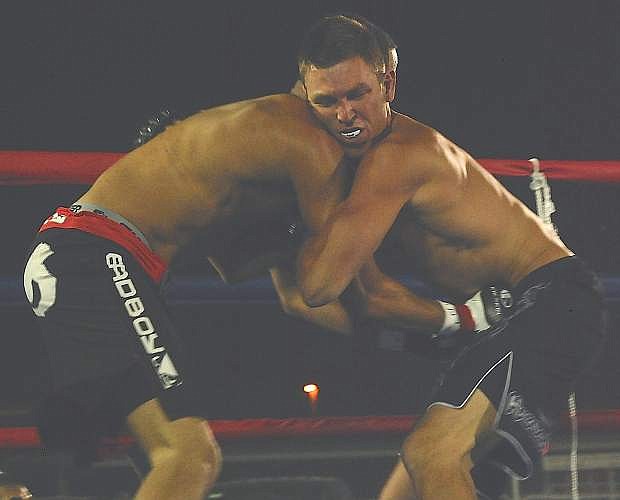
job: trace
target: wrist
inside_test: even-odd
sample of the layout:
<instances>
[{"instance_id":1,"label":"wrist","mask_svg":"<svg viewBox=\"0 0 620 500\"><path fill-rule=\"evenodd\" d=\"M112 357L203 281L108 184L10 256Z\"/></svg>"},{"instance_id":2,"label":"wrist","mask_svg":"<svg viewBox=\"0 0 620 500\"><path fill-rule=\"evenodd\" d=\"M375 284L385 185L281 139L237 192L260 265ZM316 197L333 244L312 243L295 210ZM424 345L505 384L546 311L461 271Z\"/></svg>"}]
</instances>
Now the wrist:
<instances>
[{"instance_id":1,"label":"wrist","mask_svg":"<svg viewBox=\"0 0 620 500\"><path fill-rule=\"evenodd\" d=\"M463 306L467 311L471 320L471 324L468 329L470 331L478 332L487 330L491 326L485 310L485 304L481 292L477 292L473 297L466 301Z\"/></svg>"},{"instance_id":2,"label":"wrist","mask_svg":"<svg viewBox=\"0 0 620 500\"><path fill-rule=\"evenodd\" d=\"M484 323L480 319L474 303L455 304L442 301L438 301L444 312L444 320L441 327L435 336L441 336L451 334L461 330L471 332L480 330L480 323Z\"/></svg>"}]
</instances>

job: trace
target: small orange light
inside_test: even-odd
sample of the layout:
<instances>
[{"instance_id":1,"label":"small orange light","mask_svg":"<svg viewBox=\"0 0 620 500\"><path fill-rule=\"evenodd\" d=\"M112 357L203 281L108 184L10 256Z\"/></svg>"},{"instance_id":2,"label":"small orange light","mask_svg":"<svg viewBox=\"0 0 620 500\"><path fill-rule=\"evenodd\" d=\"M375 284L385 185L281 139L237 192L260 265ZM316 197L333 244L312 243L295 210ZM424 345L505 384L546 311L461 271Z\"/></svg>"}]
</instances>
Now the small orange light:
<instances>
[{"instance_id":1,"label":"small orange light","mask_svg":"<svg viewBox=\"0 0 620 500\"><path fill-rule=\"evenodd\" d=\"M306 394L311 411L312 415L315 416L317 415L317 407L319 392L320 390L318 385L314 383L308 383L303 386L303 390Z\"/></svg>"},{"instance_id":2,"label":"small orange light","mask_svg":"<svg viewBox=\"0 0 620 500\"><path fill-rule=\"evenodd\" d=\"M319 387L315 384L312 383L304 385L303 390L305 393L309 394L314 393L318 393L319 391Z\"/></svg>"}]
</instances>

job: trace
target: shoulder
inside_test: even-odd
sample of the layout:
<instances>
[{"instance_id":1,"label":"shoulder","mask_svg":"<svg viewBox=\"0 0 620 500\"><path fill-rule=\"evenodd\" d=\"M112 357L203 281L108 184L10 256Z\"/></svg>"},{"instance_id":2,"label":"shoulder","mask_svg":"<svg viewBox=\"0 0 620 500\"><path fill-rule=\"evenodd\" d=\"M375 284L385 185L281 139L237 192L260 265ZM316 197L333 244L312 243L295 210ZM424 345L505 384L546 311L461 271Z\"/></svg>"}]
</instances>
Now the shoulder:
<instances>
[{"instance_id":1,"label":"shoulder","mask_svg":"<svg viewBox=\"0 0 620 500\"><path fill-rule=\"evenodd\" d=\"M319 123L305 100L290 94L274 94L249 101L260 122L261 119L270 124L270 129L285 133L293 137L297 137L304 138L305 142L319 141L324 140L328 135L324 128Z\"/></svg>"},{"instance_id":2,"label":"shoulder","mask_svg":"<svg viewBox=\"0 0 620 500\"><path fill-rule=\"evenodd\" d=\"M435 130L407 116L395 113L390 133L374 145L364 156L364 165L378 177L386 176L385 180L388 181L392 178L396 178L400 181L407 179L413 180L418 177L428 168L432 166L439 147L440 138ZM382 164L381 172L372 166Z\"/></svg>"},{"instance_id":3,"label":"shoulder","mask_svg":"<svg viewBox=\"0 0 620 500\"><path fill-rule=\"evenodd\" d=\"M273 94L248 101L256 111L265 113L272 116L276 116L282 119L292 118L311 121L312 115L308 106L304 100L291 94Z\"/></svg>"},{"instance_id":4,"label":"shoulder","mask_svg":"<svg viewBox=\"0 0 620 500\"><path fill-rule=\"evenodd\" d=\"M414 154L420 159L431 160L438 155L444 155L446 149L449 149L452 144L448 139L435 129L425 124L405 115L395 113L392 127L394 131L388 136L389 142L394 147L398 148L403 152Z\"/></svg>"},{"instance_id":5,"label":"shoulder","mask_svg":"<svg viewBox=\"0 0 620 500\"><path fill-rule=\"evenodd\" d=\"M386 150L390 150L392 155L399 155L404 165L412 170L411 174L417 176L435 176L441 173L446 169L464 169L467 162L467 153L437 130L408 116L396 113L393 124L393 131L388 137L383 146Z\"/></svg>"},{"instance_id":6,"label":"shoulder","mask_svg":"<svg viewBox=\"0 0 620 500\"><path fill-rule=\"evenodd\" d=\"M374 188L386 192L401 192L409 196L426 192L433 186L442 185L446 182L458 183L466 178L467 154L435 129L404 115L396 113L392 125L392 131L366 153L362 164L365 181Z\"/></svg>"}]
</instances>

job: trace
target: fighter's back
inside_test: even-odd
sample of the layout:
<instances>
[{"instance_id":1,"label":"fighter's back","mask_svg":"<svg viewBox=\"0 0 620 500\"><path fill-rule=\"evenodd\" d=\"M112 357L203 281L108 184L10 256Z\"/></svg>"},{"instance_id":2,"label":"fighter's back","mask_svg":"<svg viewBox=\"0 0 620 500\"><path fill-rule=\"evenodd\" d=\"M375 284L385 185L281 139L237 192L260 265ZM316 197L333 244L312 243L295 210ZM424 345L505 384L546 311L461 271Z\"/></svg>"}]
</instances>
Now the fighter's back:
<instances>
[{"instance_id":1,"label":"fighter's back","mask_svg":"<svg viewBox=\"0 0 620 500\"><path fill-rule=\"evenodd\" d=\"M316 124L304 101L289 95L275 95L221 106L203 111L171 126L148 143L126 155L104 173L78 202L95 204L120 214L138 227L145 235L154 251L169 261L177 250L199 231L206 232L232 225L240 218L257 217L260 212L284 210L291 206L294 186L298 189L307 182L306 175L327 176L335 169L342 154L336 143Z\"/></svg>"}]
</instances>

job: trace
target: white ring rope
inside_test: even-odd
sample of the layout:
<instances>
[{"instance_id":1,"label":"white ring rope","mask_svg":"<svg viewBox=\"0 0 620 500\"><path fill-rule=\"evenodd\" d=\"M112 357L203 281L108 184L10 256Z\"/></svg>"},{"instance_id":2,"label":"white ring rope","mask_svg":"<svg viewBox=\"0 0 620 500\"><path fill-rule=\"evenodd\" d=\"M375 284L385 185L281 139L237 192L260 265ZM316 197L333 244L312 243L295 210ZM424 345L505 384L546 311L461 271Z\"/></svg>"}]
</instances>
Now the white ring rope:
<instances>
[{"instance_id":1,"label":"white ring rope","mask_svg":"<svg viewBox=\"0 0 620 500\"><path fill-rule=\"evenodd\" d=\"M557 234L558 232L557 227L552 223L551 215L556 212L556 208L551 196L551 191L545 175L540 169L540 161L536 158L532 158L528 160L532 166L531 180L529 187L534 193L536 204L537 215L541 218L544 223L552 227ZM572 500L579 500L578 459L578 423L577 416L575 392L571 392L568 397L568 406L571 429L571 445L569 471L570 473L570 491Z\"/></svg>"}]
</instances>

